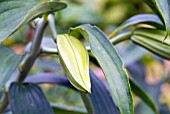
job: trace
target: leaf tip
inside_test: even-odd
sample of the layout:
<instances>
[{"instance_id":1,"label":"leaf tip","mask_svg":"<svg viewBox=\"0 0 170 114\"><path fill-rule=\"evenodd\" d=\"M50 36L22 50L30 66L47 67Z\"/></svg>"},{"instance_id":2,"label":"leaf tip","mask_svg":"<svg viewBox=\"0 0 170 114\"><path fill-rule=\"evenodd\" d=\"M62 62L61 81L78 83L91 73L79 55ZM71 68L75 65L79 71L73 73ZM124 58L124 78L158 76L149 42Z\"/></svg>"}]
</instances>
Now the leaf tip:
<instances>
[{"instance_id":1,"label":"leaf tip","mask_svg":"<svg viewBox=\"0 0 170 114\"><path fill-rule=\"evenodd\" d=\"M86 88L86 92L91 94L91 88Z\"/></svg>"}]
</instances>

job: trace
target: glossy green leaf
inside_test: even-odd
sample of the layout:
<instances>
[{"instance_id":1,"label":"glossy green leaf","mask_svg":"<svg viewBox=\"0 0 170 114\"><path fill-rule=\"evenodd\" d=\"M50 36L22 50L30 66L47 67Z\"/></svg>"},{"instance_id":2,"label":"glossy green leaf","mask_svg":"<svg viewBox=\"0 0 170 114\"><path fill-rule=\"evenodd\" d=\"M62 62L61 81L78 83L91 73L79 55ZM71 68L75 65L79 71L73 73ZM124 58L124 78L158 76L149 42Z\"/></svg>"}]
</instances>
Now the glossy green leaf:
<instances>
[{"instance_id":1,"label":"glossy green leaf","mask_svg":"<svg viewBox=\"0 0 170 114\"><path fill-rule=\"evenodd\" d=\"M119 55L113 46L105 35L105 34L100 31L97 27L95 27L88 25L84 25L71 29L70 34L74 36L74 32L76 32L80 33L89 41L91 50L92 53L99 63L104 73L108 83L112 97L114 101L118 107L121 113L122 114L132 114L134 113L133 108L133 103L131 91L127 75L125 70L123 66L123 63Z\"/></svg>"},{"instance_id":2,"label":"glossy green leaf","mask_svg":"<svg viewBox=\"0 0 170 114\"><path fill-rule=\"evenodd\" d=\"M131 79L130 78L130 82L129 80L131 88L135 95L136 95L144 101L156 114L158 114L158 110L156 106L150 98L137 84Z\"/></svg>"},{"instance_id":3,"label":"glossy green leaf","mask_svg":"<svg viewBox=\"0 0 170 114\"><path fill-rule=\"evenodd\" d=\"M130 18L123 23L117 28L116 29L109 37L111 38L118 34L121 30L130 26L132 26L138 24L143 23L147 24L152 25L160 29L164 29L163 23L162 22L158 16L151 14L138 14L140 15L136 15Z\"/></svg>"},{"instance_id":4,"label":"glossy green leaf","mask_svg":"<svg viewBox=\"0 0 170 114\"><path fill-rule=\"evenodd\" d=\"M6 83L10 78L14 72L18 67L18 66L22 59L22 56L20 55L15 54L12 50L8 48L1 45L0 46L0 88L2 88L5 83L6 85Z\"/></svg>"},{"instance_id":5,"label":"glossy green leaf","mask_svg":"<svg viewBox=\"0 0 170 114\"><path fill-rule=\"evenodd\" d=\"M166 27L167 30L170 31L170 5L169 7L170 3L169 5L169 0L144 0L144 2L146 2L151 8L156 14L157 12L157 14L164 23Z\"/></svg>"},{"instance_id":6,"label":"glossy green leaf","mask_svg":"<svg viewBox=\"0 0 170 114\"><path fill-rule=\"evenodd\" d=\"M164 42L162 42L162 38L163 40L164 38L165 31L162 31L154 29L137 29L137 31L136 29L131 37L131 40L135 43L145 48L158 55L159 56L164 57L162 58L169 59L170 61L170 37L168 36Z\"/></svg>"},{"instance_id":7,"label":"glossy green leaf","mask_svg":"<svg viewBox=\"0 0 170 114\"><path fill-rule=\"evenodd\" d=\"M62 35L58 35L57 38L57 45L59 53L60 59L60 61L62 65L69 80L74 87L81 91L86 92L91 92L91 86L89 74L89 58L88 53L84 46L77 38L70 36L66 34Z\"/></svg>"},{"instance_id":8,"label":"glossy green leaf","mask_svg":"<svg viewBox=\"0 0 170 114\"><path fill-rule=\"evenodd\" d=\"M53 111L45 97L40 87L37 86L39 85L28 83L23 84L19 83L12 83L9 89L9 93L8 95L9 101L13 114L54 114Z\"/></svg>"},{"instance_id":9,"label":"glossy green leaf","mask_svg":"<svg viewBox=\"0 0 170 114\"><path fill-rule=\"evenodd\" d=\"M49 13L66 8L68 6L64 3L60 2L45 2L38 4L34 1L36 0L0 0L0 36L0 41L4 40L6 38L18 30L23 24L27 23L32 20L42 15L43 14Z\"/></svg>"}]
</instances>

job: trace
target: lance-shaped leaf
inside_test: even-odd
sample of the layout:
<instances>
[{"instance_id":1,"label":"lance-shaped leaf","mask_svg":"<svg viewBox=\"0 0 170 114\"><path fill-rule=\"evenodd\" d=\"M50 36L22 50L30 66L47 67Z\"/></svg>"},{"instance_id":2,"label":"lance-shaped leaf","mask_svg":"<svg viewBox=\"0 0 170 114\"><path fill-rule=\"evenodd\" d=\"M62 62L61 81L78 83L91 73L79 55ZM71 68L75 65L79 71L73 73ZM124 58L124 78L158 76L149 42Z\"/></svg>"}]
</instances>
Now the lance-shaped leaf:
<instances>
[{"instance_id":1,"label":"lance-shaped leaf","mask_svg":"<svg viewBox=\"0 0 170 114\"><path fill-rule=\"evenodd\" d=\"M132 35L132 36L135 35L143 36L144 37L158 41L168 45L170 45L170 36L169 36L163 41L164 38L166 34L166 31L157 29L143 28L139 28L135 30L134 31Z\"/></svg>"},{"instance_id":2,"label":"lance-shaped leaf","mask_svg":"<svg viewBox=\"0 0 170 114\"><path fill-rule=\"evenodd\" d=\"M88 53L83 44L76 38L72 36L70 36L66 34L62 35L58 35L57 38L57 45L59 53L60 61L62 65L69 80L74 87L81 91L87 92L91 92L91 86L89 74L89 58Z\"/></svg>"},{"instance_id":3,"label":"lance-shaped leaf","mask_svg":"<svg viewBox=\"0 0 170 114\"><path fill-rule=\"evenodd\" d=\"M0 41L4 40L6 38L18 30L23 24L27 23L32 20L41 15L44 14L52 12L66 8L68 6L64 3L60 2L45 2L38 4L34 1L36 0L0 0Z\"/></svg>"},{"instance_id":4,"label":"lance-shaped leaf","mask_svg":"<svg viewBox=\"0 0 170 114\"><path fill-rule=\"evenodd\" d=\"M6 85L6 83L10 78L14 72L18 67L18 66L22 59L22 56L20 55L15 54L12 50L8 48L1 45L0 46L0 90L5 83Z\"/></svg>"},{"instance_id":5,"label":"lance-shaped leaf","mask_svg":"<svg viewBox=\"0 0 170 114\"><path fill-rule=\"evenodd\" d=\"M9 89L9 93L8 95L9 101L13 114L54 114L53 111L45 97L40 87L39 87L35 84L27 83L23 84L19 83L12 83L12 84Z\"/></svg>"},{"instance_id":6,"label":"lance-shaped leaf","mask_svg":"<svg viewBox=\"0 0 170 114\"><path fill-rule=\"evenodd\" d=\"M130 18L120 25L109 37L111 38L118 34L121 30L130 26L131 26L142 23L148 24L156 27L160 29L164 29L164 26L162 22L158 16L151 14L138 14L140 15L136 15Z\"/></svg>"},{"instance_id":7,"label":"lance-shaped leaf","mask_svg":"<svg viewBox=\"0 0 170 114\"><path fill-rule=\"evenodd\" d=\"M146 2L157 15L158 15L165 25L167 30L170 31L170 1L168 0L144 0L144 2Z\"/></svg>"},{"instance_id":8,"label":"lance-shaped leaf","mask_svg":"<svg viewBox=\"0 0 170 114\"><path fill-rule=\"evenodd\" d=\"M170 39L169 35L163 43L162 40L164 37L165 32L163 31L151 29L137 29L137 31L136 29L131 37L131 40L135 43L145 48L158 55L159 56L164 57L162 58L168 59L170 60Z\"/></svg>"},{"instance_id":9,"label":"lance-shaped leaf","mask_svg":"<svg viewBox=\"0 0 170 114\"><path fill-rule=\"evenodd\" d=\"M130 82L129 80L131 87L131 88L135 95L136 95L144 101L156 114L158 114L158 110L156 106L151 99L138 85L131 79L130 78Z\"/></svg>"},{"instance_id":10,"label":"lance-shaped leaf","mask_svg":"<svg viewBox=\"0 0 170 114\"><path fill-rule=\"evenodd\" d=\"M91 50L92 53L99 63L104 73L108 83L112 97L116 104L120 110L121 114L132 114L134 113L133 108L133 103L131 91L127 75L123 66L123 63L119 55L113 46L105 35L105 34L100 31L97 27L93 27L89 25L83 25L70 30L70 34L72 34L73 36L74 32L76 32L81 33L89 42Z\"/></svg>"}]
</instances>

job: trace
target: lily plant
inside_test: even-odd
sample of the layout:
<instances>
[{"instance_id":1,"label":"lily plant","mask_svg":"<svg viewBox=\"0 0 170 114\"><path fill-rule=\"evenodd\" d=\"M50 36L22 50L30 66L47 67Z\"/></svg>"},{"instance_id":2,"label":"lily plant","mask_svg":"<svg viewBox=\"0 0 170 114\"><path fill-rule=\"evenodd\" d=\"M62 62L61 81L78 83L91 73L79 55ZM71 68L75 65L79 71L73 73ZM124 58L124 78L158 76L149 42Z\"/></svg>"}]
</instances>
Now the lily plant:
<instances>
[{"instance_id":1,"label":"lily plant","mask_svg":"<svg viewBox=\"0 0 170 114\"><path fill-rule=\"evenodd\" d=\"M155 114L158 114L159 112L156 106L146 93L128 76L121 57L114 46L126 40L131 40L136 44L145 48L163 58L170 59L170 39L169 35L170 31L170 0L143 0L156 14L142 14L133 16L119 26L108 36L96 26L88 24L80 25L69 30L68 33L61 34L57 34L55 22L55 12L61 11L67 7L67 3L56 1L47 1L39 3L34 0L0 0L0 40L1 42L16 32L25 24L32 23L34 26L34 33L31 45L26 48L24 55L18 55L6 46L0 45L0 85L2 96L0 106L0 113L21 114L53 114L59 112L56 107L48 102L44 94L38 84L45 83L59 84L65 86L74 90L80 94L87 110L87 112L71 112L78 114L134 114L134 109L132 92L139 97L152 109ZM59 55L55 58L59 58L61 65L65 72L65 76L59 76L55 74L38 74L34 76L28 77L29 72L36 60L42 54L46 54L46 56L53 54ZM49 26L53 41L56 45L56 49L47 49L41 46L44 32L48 25ZM99 79L95 75L92 70L89 69L89 62L93 62L102 69L107 81L106 85ZM84 45L79 38L80 36L85 39L88 45ZM153 27L140 27L139 24L145 24ZM15 79L11 80L12 75L14 75ZM123 31L125 29L131 27L130 29ZM8 81L10 84L6 85Z\"/></svg>"}]
</instances>

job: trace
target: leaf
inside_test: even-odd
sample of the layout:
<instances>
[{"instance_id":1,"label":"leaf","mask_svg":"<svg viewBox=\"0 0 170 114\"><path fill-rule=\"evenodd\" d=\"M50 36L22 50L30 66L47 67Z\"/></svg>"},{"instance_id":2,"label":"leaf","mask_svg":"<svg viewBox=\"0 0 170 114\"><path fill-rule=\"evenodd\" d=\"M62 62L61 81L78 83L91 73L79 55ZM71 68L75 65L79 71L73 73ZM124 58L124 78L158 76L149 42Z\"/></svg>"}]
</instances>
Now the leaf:
<instances>
[{"instance_id":1,"label":"leaf","mask_svg":"<svg viewBox=\"0 0 170 114\"><path fill-rule=\"evenodd\" d=\"M5 83L6 85L6 83L10 78L14 72L18 67L18 66L20 63L22 59L22 56L21 55L17 55L10 49L4 46L0 45L0 89L2 88Z\"/></svg>"},{"instance_id":2,"label":"leaf","mask_svg":"<svg viewBox=\"0 0 170 114\"><path fill-rule=\"evenodd\" d=\"M36 0L0 0L0 36L0 41L2 41L15 32L24 24L27 23L32 20L42 15L43 14L49 13L63 9L67 7L68 6L64 3L60 2L45 2L38 4L34 1Z\"/></svg>"},{"instance_id":3,"label":"leaf","mask_svg":"<svg viewBox=\"0 0 170 114\"><path fill-rule=\"evenodd\" d=\"M92 87L91 89L92 91L90 95L89 93L89 96L91 100L94 110L95 114L119 114L119 112L111 96L109 91L106 87L104 83L99 79L97 77L90 69L90 75ZM63 76L59 76L55 74L49 73L42 73L44 74L39 74L31 76L29 76L26 78L26 82L32 83L31 82L39 84L44 83L57 84L68 87L69 88L76 90L70 83L67 78L68 77Z\"/></svg>"},{"instance_id":4,"label":"leaf","mask_svg":"<svg viewBox=\"0 0 170 114\"><path fill-rule=\"evenodd\" d=\"M64 106L52 103L51 105L55 113L56 114L87 114L84 110L80 109L77 107L70 107L72 108ZM67 79L67 81L68 81L68 80Z\"/></svg>"},{"instance_id":5,"label":"leaf","mask_svg":"<svg viewBox=\"0 0 170 114\"><path fill-rule=\"evenodd\" d=\"M64 35L58 35L57 38L57 45L59 53L60 61L62 65L69 80L74 87L81 91L86 92L91 92L91 86L89 74L89 58L88 53L84 46L83 45L77 38L70 36L66 34Z\"/></svg>"},{"instance_id":6,"label":"leaf","mask_svg":"<svg viewBox=\"0 0 170 114\"><path fill-rule=\"evenodd\" d=\"M144 2L146 2L151 8L160 18L164 23L166 27L167 30L170 31L170 11L169 0L144 0Z\"/></svg>"},{"instance_id":7,"label":"leaf","mask_svg":"<svg viewBox=\"0 0 170 114\"><path fill-rule=\"evenodd\" d=\"M78 90L76 89L75 88L75 87L71 85L71 84L65 76L59 76L55 74L51 73L42 73L40 74L28 76L25 80L26 83L30 83L41 84L47 83L54 84L58 84L64 86L69 87L75 90Z\"/></svg>"},{"instance_id":8,"label":"leaf","mask_svg":"<svg viewBox=\"0 0 170 114\"><path fill-rule=\"evenodd\" d=\"M170 45L170 36L169 36L163 41L164 38L166 34L166 31L157 29L147 28L139 28L135 30L134 31L132 35L137 35L145 37L151 39L158 41L162 43L164 43L168 45Z\"/></svg>"},{"instance_id":9,"label":"leaf","mask_svg":"<svg viewBox=\"0 0 170 114\"><path fill-rule=\"evenodd\" d=\"M9 101L13 114L54 114L51 108L42 91L36 84L27 83L23 84L19 83L12 83L9 89L9 93L8 95Z\"/></svg>"},{"instance_id":10,"label":"leaf","mask_svg":"<svg viewBox=\"0 0 170 114\"><path fill-rule=\"evenodd\" d=\"M143 100L156 114L158 114L158 110L156 106L150 98L137 84L131 79L129 80L131 87L131 88L134 93L135 94Z\"/></svg>"},{"instance_id":11,"label":"leaf","mask_svg":"<svg viewBox=\"0 0 170 114\"><path fill-rule=\"evenodd\" d=\"M110 93L102 81L99 79L97 77L91 70L90 72L92 87L92 94L89 94L89 96L92 102L94 108L95 114L119 114L118 108L116 106L111 96L110 97Z\"/></svg>"},{"instance_id":12,"label":"leaf","mask_svg":"<svg viewBox=\"0 0 170 114\"><path fill-rule=\"evenodd\" d=\"M133 108L133 103L131 91L126 72L124 68L123 67L123 63L120 57L114 47L110 42L106 36L96 27L93 27L89 25L83 25L72 29L71 28L70 34L73 35L75 31L76 32L80 33L89 41L91 50L92 53L99 63L104 73L108 83L112 97L116 104L120 110L121 114L132 114L134 113Z\"/></svg>"},{"instance_id":13,"label":"leaf","mask_svg":"<svg viewBox=\"0 0 170 114\"><path fill-rule=\"evenodd\" d=\"M145 48L159 56L170 60L170 43L169 45L170 41L170 37L168 36L164 42L162 42L162 38L164 38L163 34L166 32L164 32L159 30L145 29L137 29L137 31L136 29L131 37L131 40L135 43Z\"/></svg>"},{"instance_id":14,"label":"leaf","mask_svg":"<svg viewBox=\"0 0 170 114\"><path fill-rule=\"evenodd\" d=\"M109 37L111 38L118 34L121 30L130 26L132 26L138 24L143 23L147 24L152 25L160 29L164 29L163 23L162 22L158 16L151 14L138 14L140 15L136 15L130 18L120 25Z\"/></svg>"}]
</instances>

